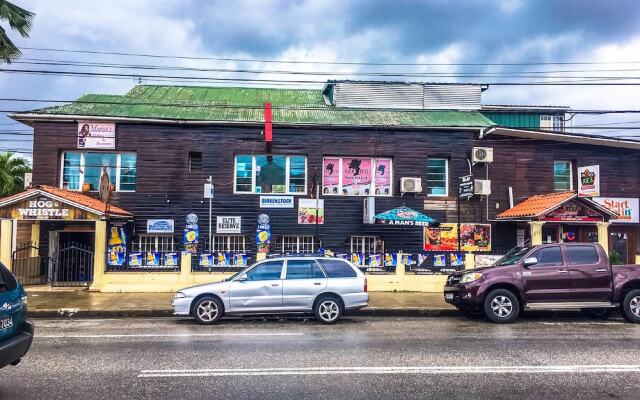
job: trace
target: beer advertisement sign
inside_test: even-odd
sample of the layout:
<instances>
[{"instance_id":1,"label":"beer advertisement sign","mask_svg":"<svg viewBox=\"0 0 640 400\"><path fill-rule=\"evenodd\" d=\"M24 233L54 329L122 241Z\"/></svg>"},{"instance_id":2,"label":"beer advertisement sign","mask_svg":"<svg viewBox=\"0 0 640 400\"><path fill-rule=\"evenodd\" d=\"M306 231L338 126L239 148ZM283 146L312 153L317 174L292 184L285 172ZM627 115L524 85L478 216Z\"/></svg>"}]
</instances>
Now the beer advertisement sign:
<instances>
[{"instance_id":1,"label":"beer advertisement sign","mask_svg":"<svg viewBox=\"0 0 640 400\"><path fill-rule=\"evenodd\" d=\"M600 195L600 176L599 165L594 165L590 166L578 167L578 197L596 197Z\"/></svg>"}]
</instances>

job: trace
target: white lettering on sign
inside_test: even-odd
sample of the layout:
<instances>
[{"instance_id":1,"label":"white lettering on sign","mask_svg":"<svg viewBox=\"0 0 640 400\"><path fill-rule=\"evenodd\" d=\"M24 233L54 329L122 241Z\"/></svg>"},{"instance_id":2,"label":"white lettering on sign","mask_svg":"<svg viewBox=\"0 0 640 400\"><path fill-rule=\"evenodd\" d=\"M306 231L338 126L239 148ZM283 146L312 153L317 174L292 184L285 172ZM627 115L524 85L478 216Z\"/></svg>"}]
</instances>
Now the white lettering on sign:
<instances>
[{"instance_id":1,"label":"white lettering on sign","mask_svg":"<svg viewBox=\"0 0 640 400\"><path fill-rule=\"evenodd\" d=\"M294 208L294 201L293 196L260 196L260 208Z\"/></svg>"},{"instance_id":2,"label":"white lettering on sign","mask_svg":"<svg viewBox=\"0 0 640 400\"><path fill-rule=\"evenodd\" d=\"M27 208L18 208L19 215L24 219L40 219L61 218L65 218L69 216L69 208L62 208L58 202L49 200L39 200L30 200L27 204Z\"/></svg>"}]
</instances>

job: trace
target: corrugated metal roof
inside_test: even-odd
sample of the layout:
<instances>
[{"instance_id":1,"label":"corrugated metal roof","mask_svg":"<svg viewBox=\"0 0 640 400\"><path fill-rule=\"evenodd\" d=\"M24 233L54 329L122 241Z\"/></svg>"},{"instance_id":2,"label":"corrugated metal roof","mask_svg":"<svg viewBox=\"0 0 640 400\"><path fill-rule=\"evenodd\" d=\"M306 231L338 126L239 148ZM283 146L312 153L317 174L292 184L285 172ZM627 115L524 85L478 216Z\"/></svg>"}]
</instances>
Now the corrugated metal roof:
<instances>
[{"instance_id":1,"label":"corrugated metal roof","mask_svg":"<svg viewBox=\"0 0 640 400\"><path fill-rule=\"evenodd\" d=\"M481 93L482 91L480 86L464 85L455 86L453 85L426 85L425 83L423 93L424 98L423 103L423 109L440 109L477 110L481 108Z\"/></svg>"},{"instance_id":2,"label":"corrugated metal roof","mask_svg":"<svg viewBox=\"0 0 640 400\"><path fill-rule=\"evenodd\" d=\"M321 90L223 87L168 86L142 85L135 87L124 96L91 94L82 97L73 103L14 114L16 120L28 120L33 119L32 115L107 117L166 120L216 122L263 122L263 104L268 101L273 104L273 123L332 125L364 125L427 127L487 127L493 125L491 121L478 112L466 111L429 111L350 109L342 109L326 105Z\"/></svg>"},{"instance_id":3,"label":"corrugated metal roof","mask_svg":"<svg viewBox=\"0 0 640 400\"><path fill-rule=\"evenodd\" d=\"M367 82L340 82L335 84L334 98L334 102L337 107L357 108L408 109L423 109L423 85L419 84L415 84Z\"/></svg>"}]
</instances>

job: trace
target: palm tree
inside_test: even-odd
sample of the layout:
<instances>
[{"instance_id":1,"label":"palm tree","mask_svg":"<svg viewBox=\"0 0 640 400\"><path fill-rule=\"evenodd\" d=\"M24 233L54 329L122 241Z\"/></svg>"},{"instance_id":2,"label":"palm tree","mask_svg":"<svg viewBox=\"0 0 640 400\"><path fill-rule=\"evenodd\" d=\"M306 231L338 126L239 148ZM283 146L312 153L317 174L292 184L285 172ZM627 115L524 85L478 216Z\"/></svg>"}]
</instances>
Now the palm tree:
<instances>
[{"instance_id":1,"label":"palm tree","mask_svg":"<svg viewBox=\"0 0 640 400\"><path fill-rule=\"evenodd\" d=\"M11 3L5 0L0 0L0 21L8 22L9 26L13 29L18 31L22 37L28 37L35 14ZM21 53L18 49L8 37L5 30L0 25L0 61L5 61L6 63L10 63L21 56Z\"/></svg>"},{"instance_id":2,"label":"palm tree","mask_svg":"<svg viewBox=\"0 0 640 400\"><path fill-rule=\"evenodd\" d=\"M0 197L4 197L18 192L24 188L24 177L25 173L31 172L29 161L21 157L16 157L13 152L5 152L0 155Z\"/></svg>"}]
</instances>

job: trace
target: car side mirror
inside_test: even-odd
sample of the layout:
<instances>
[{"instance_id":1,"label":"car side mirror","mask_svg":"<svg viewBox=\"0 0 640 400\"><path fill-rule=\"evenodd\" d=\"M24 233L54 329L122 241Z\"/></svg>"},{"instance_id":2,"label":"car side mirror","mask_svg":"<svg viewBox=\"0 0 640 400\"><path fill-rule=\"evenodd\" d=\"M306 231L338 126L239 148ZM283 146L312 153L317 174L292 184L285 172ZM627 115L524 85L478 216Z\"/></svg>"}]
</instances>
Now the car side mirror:
<instances>
[{"instance_id":1,"label":"car side mirror","mask_svg":"<svg viewBox=\"0 0 640 400\"><path fill-rule=\"evenodd\" d=\"M529 257L525 259L523 263L523 266L526 267L532 266L538 263L538 261L536 257Z\"/></svg>"},{"instance_id":2,"label":"car side mirror","mask_svg":"<svg viewBox=\"0 0 640 400\"><path fill-rule=\"evenodd\" d=\"M247 281L248 279L246 274L243 274L237 277L239 278L236 278L236 281L241 282Z\"/></svg>"}]
</instances>

